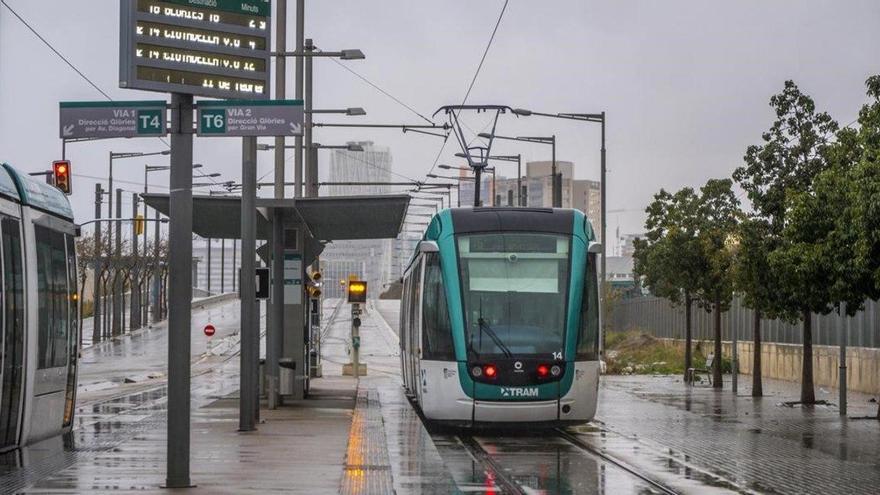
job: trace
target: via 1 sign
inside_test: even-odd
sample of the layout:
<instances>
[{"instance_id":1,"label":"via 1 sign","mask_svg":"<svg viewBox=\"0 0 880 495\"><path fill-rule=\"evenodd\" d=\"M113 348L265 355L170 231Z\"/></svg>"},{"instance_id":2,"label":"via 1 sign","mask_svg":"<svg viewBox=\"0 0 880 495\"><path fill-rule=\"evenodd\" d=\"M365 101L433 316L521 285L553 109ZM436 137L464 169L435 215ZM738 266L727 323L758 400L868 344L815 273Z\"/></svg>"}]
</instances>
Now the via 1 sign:
<instances>
[{"instance_id":1,"label":"via 1 sign","mask_svg":"<svg viewBox=\"0 0 880 495\"><path fill-rule=\"evenodd\" d=\"M269 79L270 27L271 0L120 0L120 88L141 89L168 93L173 92L220 98L265 99L269 97Z\"/></svg>"},{"instance_id":2,"label":"via 1 sign","mask_svg":"<svg viewBox=\"0 0 880 495\"><path fill-rule=\"evenodd\" d=\"M216 330L214 326L210 324L207 324L204 328L204 334L209 337L213 336L215 334Z\"/></svg>"},{"instance_id":3,"label":"via 1 sign","mask_svg":"<svg viewBox=\"0 0 880 495\"><path fill-rule=\"evenodd\" d=\"M166 103L163 99L149 101L83 102L59 102L59 134L62 139L75 139L84 138L99 139L112 138L153 137L166 135Z\"/></svg>"},{"instance_id":4,"label":"via 1 sign","mask_svg":"<svg viewBox=\"0 0 880 495\"><path fill-rule=\"evenodd\" d=\"M200 101L197 105L197 132L199 136L212 137L248 137L271 136L301 136L303 128L303 100L232 101L226 101Z\"/></svg>"}]
</instances>

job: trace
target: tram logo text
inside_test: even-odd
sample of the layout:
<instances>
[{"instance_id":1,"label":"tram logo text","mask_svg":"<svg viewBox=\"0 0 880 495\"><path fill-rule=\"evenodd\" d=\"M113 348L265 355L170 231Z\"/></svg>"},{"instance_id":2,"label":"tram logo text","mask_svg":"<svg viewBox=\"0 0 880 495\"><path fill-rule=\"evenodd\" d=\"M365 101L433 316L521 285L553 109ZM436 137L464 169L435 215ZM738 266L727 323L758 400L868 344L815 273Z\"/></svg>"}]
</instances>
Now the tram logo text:
<instances>
[{"instance_id":1,"label":"tram logo text","mask_svg":"<svg viewBox=\"0 0 880 495\"><path fill-rule=\"evenodd\" d=\"M501 395L504 397L538 397L539 393L537 388L505 387L501 387Z\"/></svg>"}]
</instances>

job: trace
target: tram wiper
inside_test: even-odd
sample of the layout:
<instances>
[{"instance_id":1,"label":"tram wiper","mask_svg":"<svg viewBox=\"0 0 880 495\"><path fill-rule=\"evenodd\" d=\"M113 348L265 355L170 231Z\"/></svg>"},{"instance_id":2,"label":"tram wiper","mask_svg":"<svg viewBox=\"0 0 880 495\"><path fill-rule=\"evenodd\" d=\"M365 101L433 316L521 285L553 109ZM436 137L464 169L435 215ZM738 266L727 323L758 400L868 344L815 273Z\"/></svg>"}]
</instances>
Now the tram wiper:
<instances>
[{"instance_id":1,"label":"tram wiper","mask_svg":"<svg viewBox=\"0 0 880 495\"><path fill-rule=\"evenodd\" d=\"M481 331L481 332L485 329L486 332L496 345L502 352L506 357L510 358L512 357L512 353L487 322L480 316L478 319L478 325Z\"/></svg>"}]
</instances>

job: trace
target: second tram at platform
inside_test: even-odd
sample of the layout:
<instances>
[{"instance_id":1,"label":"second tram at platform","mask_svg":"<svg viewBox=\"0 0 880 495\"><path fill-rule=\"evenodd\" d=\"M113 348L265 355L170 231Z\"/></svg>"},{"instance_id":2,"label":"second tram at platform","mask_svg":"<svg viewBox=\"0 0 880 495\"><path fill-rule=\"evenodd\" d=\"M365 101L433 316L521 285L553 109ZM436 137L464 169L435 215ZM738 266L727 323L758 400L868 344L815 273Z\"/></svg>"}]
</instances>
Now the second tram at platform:
<instances>
[{"instance_id":1,"label":"second tram at platform","mask_svg":"<svg viewBox=\"0 0 880 495\"><path fill-rule=\"evenodd\" d=\"M600 319L597 268L597 256L601 250L589 221L580 210L564 209L508 208L456 208L440 211L432 219L404 274L400 329L403 384L407 393L429 422L462 427L508 426L519 424L550 427L588 422L595 416L600 370Z\"/></svg>"}]
</instances>

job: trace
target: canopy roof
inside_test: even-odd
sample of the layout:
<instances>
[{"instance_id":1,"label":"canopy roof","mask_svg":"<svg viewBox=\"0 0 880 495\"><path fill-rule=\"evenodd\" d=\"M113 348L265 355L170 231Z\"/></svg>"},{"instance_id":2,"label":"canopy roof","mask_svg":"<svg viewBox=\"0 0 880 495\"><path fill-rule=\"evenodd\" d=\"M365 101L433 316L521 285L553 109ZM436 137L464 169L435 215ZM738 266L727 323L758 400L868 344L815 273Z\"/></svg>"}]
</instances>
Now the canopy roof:
<instances>
[{"instance_id":1,"label":"canopy roof","mask_svg":"<svg viewBox=\"0 0 880 495\"><path fill-rule=\"evenodd\" d=\"M288 225L304 224L312 238L319 241L395 238L401 230L410 199L409 195L384 195L380 196L338 196L274 200L257 197L255 216L257 239L268 239L271 232L270 218L273 211L280 208ZM205 238L240 239L241 197L193 196L193 233ZM169 194L144 194L146 204L167 216L169 212Z\"/></svg>"}]
</instances>

